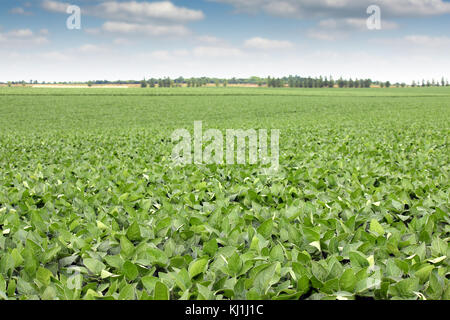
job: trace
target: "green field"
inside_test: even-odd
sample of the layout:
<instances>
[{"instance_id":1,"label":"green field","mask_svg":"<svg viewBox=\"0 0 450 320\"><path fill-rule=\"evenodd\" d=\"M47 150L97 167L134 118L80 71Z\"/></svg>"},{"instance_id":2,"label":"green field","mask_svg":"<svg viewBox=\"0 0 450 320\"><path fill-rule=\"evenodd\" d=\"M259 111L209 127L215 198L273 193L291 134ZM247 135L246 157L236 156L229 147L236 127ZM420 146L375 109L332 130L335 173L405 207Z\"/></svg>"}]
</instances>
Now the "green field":
<instances>
[{"instance_id":1,"label":"green field","mask_svg":"<svg viewBox=\"0 0 450 320\"><path fill-rule=\"evenodd\" d=\"M356 89L178 88L168 89L56 89L0 88L0 299L413 299L450 299L449 277L450 273L449 176L450 88ZM180 127L192 131L195 120L201 120L205 129L280 129L280 169L275 176L263 176L258 165L192 165L181 167L173 165L171 133Z\"/></svg>"}]
</instances>

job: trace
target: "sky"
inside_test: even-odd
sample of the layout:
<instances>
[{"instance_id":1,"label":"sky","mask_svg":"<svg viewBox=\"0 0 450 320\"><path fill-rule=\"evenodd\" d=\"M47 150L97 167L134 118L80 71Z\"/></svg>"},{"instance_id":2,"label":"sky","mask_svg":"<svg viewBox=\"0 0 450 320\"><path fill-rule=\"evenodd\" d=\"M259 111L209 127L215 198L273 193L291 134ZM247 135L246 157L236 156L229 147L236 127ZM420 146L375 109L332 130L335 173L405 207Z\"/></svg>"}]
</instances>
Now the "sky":
<instances>
[{"instance_id":1,"label":"sky","mask_svg":"<svg viewBox=\"0 0 450 320\"><path fill-rule=\"evenodd\" d=\"M409 83L413 81L450 78L450 0L182 0L160 1L100 0L73 0L69 2L52 0L1 0L0 5L0 81L42 81L135 80L153 77L197 77L201 76L231 78L299 75L304 76L328 76L350 78L370 78L374 80ZM75 11L66 12L69 6L80 7L80 28L74 28L78 19L73 19ZM374 6L380 10L380 23L377 29L376 11L367 11Z\"/></svg>"}]
</instances>

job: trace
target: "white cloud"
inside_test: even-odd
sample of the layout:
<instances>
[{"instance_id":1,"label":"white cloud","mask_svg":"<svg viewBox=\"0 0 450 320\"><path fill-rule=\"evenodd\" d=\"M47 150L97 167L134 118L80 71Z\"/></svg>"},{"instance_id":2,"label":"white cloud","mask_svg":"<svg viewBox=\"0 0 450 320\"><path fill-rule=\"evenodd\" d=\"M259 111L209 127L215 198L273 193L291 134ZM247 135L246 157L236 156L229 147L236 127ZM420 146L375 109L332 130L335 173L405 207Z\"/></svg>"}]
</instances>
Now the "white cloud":
<instances>
[{"instance_id":1,"label":"white cloud","mask_svg":"<svg viewBox=\"0 0 450 320\"><path fill-rule=\"evenodd\" d=\"M309 38L324 41L336 41L347 37L346 33L334 30L315 29L311 29L307 31L307 35Z\"/></svg>"},{"instance_id":2,"label":"white cloud","mask_svg":"<svg viewBox=\"0 0 450 320\"><path fill-rule=\"evenodd\" d=\"M188 50L184 49L178 49L180 50L175 50L173 51L173 55L177 57L185 57L191 54L190 53Z\"/></svg>"},{"instance_id":3,"label":"white cloud","mask_svg":"<svg viewBox=\"0 0 450 320\"><path fill-rule=\"evenodd\" d=\"M122 22L107 21L103 24L102 29L103 31L107 32L125 34L143 34L153 36L183 36L189 34L190 32L185 26L181 25L164 25L142 24Z\"/></svg>"},{"instance_id":4,"label":"white cloud","mask_svg":"<svg viewBox=\"0 0 450 320\"><path fill-rule=\"evenodd\" d=\"M49 51L51 52L47 52L41 53L38 55L40 58L52 61L69 61L72 59L68 55L58 51Z\"/></svg>"},{"instance_id":5,"label":"white cloud","mask_svg":"<svg viewBox=\"0 0 450 320\"><path fill-rule=\"evenodd\" d=\"M421 46L432 47L436 47L449 46L450 44L450 37L446 36L436 36L436 37L424 35L409 35L404 38L405 41L412 44Z\"/></svg>"},{"instance_id":6,"label":"white cloud","mask_svg":"<svg viewBox=\"0 0 450 320\"><path fill-rule=\"evenodd\" d=\"M6 35L14 38L18 38L31 37L33 36L33 32L29 29L16 29L18 30L13 30L7 33Z\"/></svg>"},{"instance_id":7,"label":"white cloud","mask_svg":"<svg viewBox=\"0 0 450 320\"><path fill-rule=\"evenodd\" d=\"M208 35L203 35L205 36L198 36L196 39L200 42L212 45L217 44L224 42L223 40L217 37Z\"/></svg>"},{"instance_id":8,"label":"white cloud","mask_svg":"<svg viewBox=\"0 0 450 320\"><path fill-rule=\"evenodd\" d=\"M299 18L322 17L366 17L366 9L371 5L377 5L381 7L383 15L392 16L422 16L446 14L450 13L450 3L440 0L337 0L210 0L217 2L227 3L235 7L238 11L255 13L262 12L275 16Z\"/></svg>"},{"instance_id":9,"label":"white cloud","mask_svg":"<svg viewBox=\"0 0 450 320\"><path fill-rule=\"evenodd\" d=\"M14 7L16 8L12 8L9 12L13 14L24 15L28 16L33 14L32 13L32 12L27 11L21 7Z\"/></svg>"},{"instance_id":10,"label":"white cloud","mask_svg":"<svg viewBox=\"0 0 450 320\"><path fill-rule=\"evenodd\" d=\"M337 19L331 18L329 19L320 20L317 26L307 31L307 35L309 38L326 41L334 41L343 39L348 38L351 32L362 32L364 31L371 32L368 28L366 19L351 18L347 18ZM398 26L396 23L386 20L382 20L381 26L381 30L392 30L398 28Z\"/></svg>"},{"instance_id":11,"label":"white cloud","mask_svg":"<svg viewBox=\"0 0 450 320\"><path fill-rule=\"evenodd\" d=\"M211 58L228 57L239 57L243 55L243 53L240 49L236 48L228 47L203 46L202 46L193 49L193 54L197 57Z\"/></svg>"},{"instance_id":12,"label":"white cloud","mask_svg":"<svg viewBox=\"0 0 450 320\"><path fill-rule=\"evenodd\" d=\"M84 15L95 16L106 20L101 29L99 28L86 28L85 32L92 35L98 35L103 31L111 33L128 34L144 34L154 36L162 36L169 35L184 36L191 32L183 25L189 22L201 20L205 17L201 10L193 10L188 8L177 6L169 1L159 1L155 2L141 1L129 1L125 2L113 1L103 1L96 5L88 6L81 8ZM43 9L53 12L66 13L68 3L51 0L45 0L42 4Z\"/></svg>"},{"instance_id":13,"label":"white cloud","mask_svg":"<svg viewBox=\"0 0 450 320\"><path fill-rule=\"evenodd\" d=\"M391 38L382 38L372 39L370 42L375 44L384 46L388 48L393 48L397 49L408 48L409 51L413 50L422 52L425 51L436 50L436 48L450 48L450 37L446 36L435 36L415 34L416 35L408 35L403 37Z\"/></svg>"},{"instance_id":14,"label":"white cloud","mask_svg":"<svg viewBox=\"0 0 450 320\"><path fill-rule=\"evenodd\" d=\"M101 33L101 29L99 28L85 28L84 31L85 32L88 34L93 35L97 35Z\"/></svg>"},{"instance_id":15,"label":"white cloud","mask_svg":"<svg viewBox=\"0 0 450 320\"><path fill-rule=\"evenodd\" d=\"M45 0L42 2L42 6L45 10L53 12L62 13L66 13L67 7L71 4L62 2L50 0Z\"/></svg>"},{"instance_id":16,"label":"white cloud","mask_svg":"<svg viewBox=\"0 0 450 320\"><path fill-rule=\"evenodd\" d=\"M163 50L159 50L150 53L150 57L155 59L162 60L166 60L166 61L171 59L172 57L172 56L169 51Z\"/></svg>"},{"instance_id":17,"label":"white cloud","mask_svg":"<svg viewBox=\"0 0 450 320\"><path fill-rule=\"evenodd\" d=\"M129 39L123 38L117 38L113 40L113 44L116 45L122 46L123 45L128 45L132 43Z\"/></svg>"},{"instance_id":18,"label":"white cloud","mask_svg":"<svg viewBox=\"0 0 450 320\"><path fill-rule=\"evenodd\" d=\"M321 20L318 25L320 28L329 29L334 29L345 30L352 31L350 30L364 31L368 31L367 23L367 19L350 18L340 19L336 19L333 18L329 19ZM398 24L385 20L381 20L381 28L385 30L390 30L398 28Z\"/></svg>"},{"instance_id":19,"label":"white cloud","mask_svg":"<svg viewBox=\"0 0 450 320\"><path fill-rule=\"evenodd\" d=\"M149 19L156 20L164 20L179 23L202 20L204 16L203 12L199 10L194 10L182 7L179 7L168 1L154 2L142 2L132 1L126 2L106 1L87 11L93 14L110 20L128 21L137 22L148 22Z\"/></svg>"},{"instance_id":20,"label":"white cloud","mask_svg":"<svg viewBox=\"0 0 450 320\"><path fill-rule=\"evenodd\" d=\"M28 29L15 29L17 30L12 30L5 33L0 33L0 43L4 46L18 46L41 45L45 44L50 41L44 36L35 35L32 30Z\"/></svg>"},{"instance_id":21,"label":"white cloud","mask_svg":"<svg viewBox=\"0 0 450 320\"><path fill-rule=\"evenodd\" d=\"M158 50L147 53L141 53L136 55L137 58L147 60L158 60L175 62L182 58L189 56L191 56L191 52L189 50L183 49L180 49L176 50L171 50L173 51L165 50Z\"/></svg>"},{"instance_id":22,"label":"white cloud","mask_svg":"<svg viewBox=\"0 0 450 320\"><path fill-rule=\"evenodd\" d=\"M107 49L100 45L88 44L84 44L78 48L78 51L82 53L96 53L103 52Z\"/></svg>"},{"instance_id":23,"label":"white cloud","mask_svg":"<svg viewBox=\"0 0 450 320\"><path fill-rule=\"evenodd\" d=\"M166 21L170 22L183 23L205 19L202 10L193 10L188 8L176 6L171 1L162 1L154 2L142 1L144 2L132 1L123 2L115 1L104 1L96 5L82 8L85 14L96 16L109 20L132 22L148 23L151 20ZM42 4L43 8L48 11L62 13L66 13L66 9L71 4L63 2L51 0L45 0Z\"/></svg>"},{"instance_id":24,"label":"white cloud","mask_svg":"<svg viewBox=\"0 0 450 320\"><path fill-rule=\"evenodd\" d=\"M262 50L279 49L286 49L291 48L293 47L293 43L289 41L275 40L268 39L259 37L255 37L245 41L244 46L247 48L258 49Z\"/></svg>"}]
</instances>

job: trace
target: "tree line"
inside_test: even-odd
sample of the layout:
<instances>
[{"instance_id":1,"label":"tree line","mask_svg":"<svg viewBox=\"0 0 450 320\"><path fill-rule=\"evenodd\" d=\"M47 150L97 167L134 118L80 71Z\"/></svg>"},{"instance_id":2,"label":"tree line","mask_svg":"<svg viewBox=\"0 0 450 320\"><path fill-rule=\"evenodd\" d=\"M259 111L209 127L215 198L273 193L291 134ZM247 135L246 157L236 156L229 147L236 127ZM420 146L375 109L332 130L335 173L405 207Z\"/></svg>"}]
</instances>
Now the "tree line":
<instances>
[{"instance_id":1,"label":"tree line","mask_svg":"<svg viewBox=\"0 0 450 320\"><path fill-rule=\"evenodd\" d=\"M0 82L0 84L6 84L9 86L15 85L42 84L87 84L88 86L99 85L139 85L144 88L149 87L162 87L166 88L179 87L201 87L214 85L217 87L226 87L229 85L256 85L260 87L282 88L280 87L301 88L369 88L375 86L383 88L396 87L404 87L408 86L415 87L432 87L449 86L448 80L443 77L440 81L432 80L425 80L413 81L409 86L405 83L396 83L376 81L369 79L346 79L340 78L335 80L332 76L326 77L321 76L317 78L296 76L290 76L278 78L270 76L266 78L257 77L243 78L232 78L228 79L224 78L198 77L187 78L181 77L174 79L169 77L161 78L151 78L140 80L118 80L114 81L102 80L97 80L85 82L40 82L36 80L24 81L18 81Z\"/></svg>"},{"instance_id":2,"label":"tree line","mask_svg":"<svg viewBox=\"0 0 450 320\"><path fill-rule=\"evenodd\" d=\"M191 87L203 87L208 85L212 85L225 87L229 84L249 84L274 88L288 87L293 88L369 88L376 86L383 88L389 88L393 86L398 87L404 87L409 86L405 83L392 83L389 81L384 82L378 81L374 81L370 79L345 79L341 78L334 80L332 76L315 78L309 77L293 76L278 78L268 76L268 78L253 77L245 79L239 79L235 78L227 79L202 77L200 78L186 78L180 77L176 79L165 78L159 79L153 78L141 80L141 87L180 87L184 86ZM428 81L416 82L414 80L410 86L415 87L424 87L449 86L449 82L443 76L441 81Z\"/></svg>"}]
</instances>

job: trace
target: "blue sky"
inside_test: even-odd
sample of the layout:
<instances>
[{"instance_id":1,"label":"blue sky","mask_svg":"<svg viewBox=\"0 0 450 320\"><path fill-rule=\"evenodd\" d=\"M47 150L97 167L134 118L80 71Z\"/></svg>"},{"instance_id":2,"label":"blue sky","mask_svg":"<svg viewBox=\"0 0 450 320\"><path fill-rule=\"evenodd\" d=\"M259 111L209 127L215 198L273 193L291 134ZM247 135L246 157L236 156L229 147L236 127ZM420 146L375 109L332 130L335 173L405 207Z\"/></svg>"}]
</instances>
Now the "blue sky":
<instances>
[{"instance_id":1,"label":"blue sky","mask_svg":"<svg viewBox=\"0 0 450 320\"><path fill-rule=\"evenodd\" d=\"M450 2L442 0L186 0L160 1L100 0L73 0L69 2L52 0L1 0L0 5L0 81L38 80L43 81L81 81L97 79L139 79L151 77L205 76L218 77L280 76L289 75L347 77L408 82L412 80L450 78ZM68 30L66 21L70 15L65 12L69 4L81 7L81 30ZM381 13L381 30L369 30L366 23L370 16L366 11L370 5L378 5Z\"/></svg>"}]
</instances>

